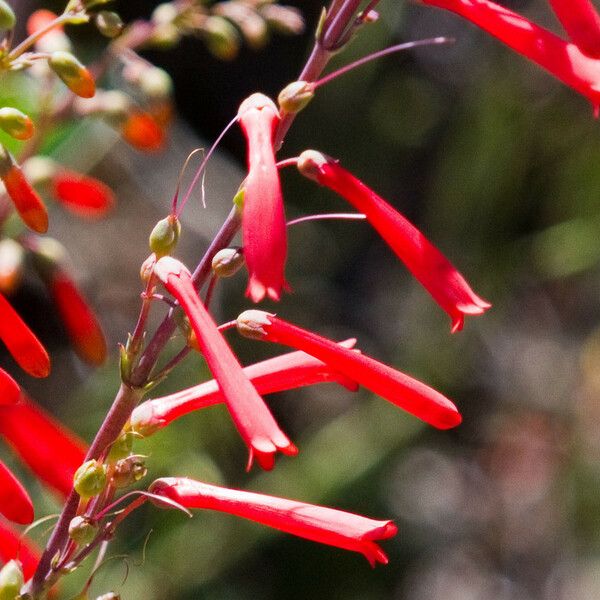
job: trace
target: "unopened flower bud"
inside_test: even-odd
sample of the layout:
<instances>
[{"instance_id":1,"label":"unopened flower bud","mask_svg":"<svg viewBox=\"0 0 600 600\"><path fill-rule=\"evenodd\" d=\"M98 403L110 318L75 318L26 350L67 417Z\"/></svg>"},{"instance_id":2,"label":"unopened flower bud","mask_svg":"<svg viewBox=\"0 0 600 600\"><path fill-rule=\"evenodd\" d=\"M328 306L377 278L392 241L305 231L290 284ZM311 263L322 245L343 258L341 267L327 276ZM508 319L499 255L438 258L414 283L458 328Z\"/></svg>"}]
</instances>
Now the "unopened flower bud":
<instances>
[{"instance_id":1,"label":"unopened flower bud","mask_svg":"<svg viewBox=\"0 0 600 600\"><path fill-rule=\"evenodd\" d=\"M131 104L131 99L124 92L117 90L111 90L107 91L103 91L100 99L99 110L102 114L103 117L111 121L119 122L125 120L130 110Z\"/></svg>"},{"instance_id":2,"label":"unopened flower bud","mask_svg":"<svg viewBox=\"0 0 600 600\"><path fill-rule=\"evenodd\" d=\"M252 339L263 339L266 334L264 327L270 325L268 317L273 315L264 311L256 310L247 310L240 314L236 320L238 332L243 336Z\"/></svg>"},{"instance_id":3,"label":"unopened flower bud","mask_svg":"<svg viewBox=\"0 0 600 600\"><path fill-rule=\"evenodd\" d=\"M149 245L152 252L154 252L157 258L171 254L178 242L181 230L181 226L179 221L175 215L171 214L158 222L153 229L149 237Z\"/></svg>"},{"instance_id":4,"label":"unopened flower bud","mask_svg":"<svg viewBox=\"0 0 600 600\"><path fill-rule=\"evenodd\" d=\"M140 88L144 95L151 99L162 99L170 96L172 92L173 86L172 80L170 76L165 70L158 67L150 67L144 71L139 83L140 83Z\"/></svg>"},{"instance_id":5,"label":"unopened flower bud","mask_svg":"<svg viewBox=\"0 0 600 600\"><path fill-rule=\"evenodd\" d=\"M95 93L95 83L93 77L83 64L71 53L63 51L57 51L52 54L48 60L48 64L56 74L70 90L80 97L87 98L93 97Z\"/></svg>"},{"instance_id":6,"label":"unopened flower bud","mask_svg":"<svg viewBox=\"0 0 600 600\"><path fill-rule=\"evenodd\" d=\"M140 277L142 281L147 282L150 278L153 272L155 264L157 259L155 254L153 253L146 258L141 266L140 271Z\"/></svg>"},{"instance_id":7,"label":"unopened flower bud","mask_svg":"<svg viewBox=\"0 0 600 600\"><path fill-rule=\"evenodd\" d=\"M134 435L131 431L123 432L112 445L107 458L107 462L111 463L115 463L129 456L131 453L133 445Z\"/></svg>"},{"instance_id":8,"label":"unopened flower bud","mask_svg":"<svg viewBox=\"0 0 600 600\"><path fill-rule=\"evenodd\" d=\"M99 529L97 524L93 523L88 517L80 516L76 516L71 521L69 527L69 537L79 545L87 545L93 541L97 534Z\"/></svg>"},{"instance_id":9,"label":"unopened flower bud","mask_svg":"<svg viewBox=\"0 0 600 600\"><path fill-rule=\"evenodd\" d=\"M95 18L95 24L101 34L110 38L116 37L122 30L124 26L122 19L117 13L110 11L100 11Z\"/></svg>"},{"instance_id":10,"label":"unopened flower bud","mask_svg":"<svg viewBox=\"0 0 600 600\"><path fill-rule=\"evenodd\" d=\"M107 593L97 597L96 600L121 600L121 596L118 594L114 592L109 592Z\"/></svg>"},{"instance_id":11,"label":"unopened flower bud","mask_svg":"<svg viewBox=\"0 0 600 600\"><path fill-rule=\"evenodd\" d=\"M24 140L28 139L33 135L34 131L33 123L29 116L17 109L12 107L4 107L0 109L0 128L14 138L18 140Z\"/></svg>"},{"instance_id":12,"label":"unopened flower bud","mask_svg":"<svg viewBox=\"0 0 600 600\"><path fill-rule=\"evenodd\" d=\"M268 30L266 22L253 8L240 2L229 2L216 3L213 7L213 13L224 17L232 21L238 27L249 46L256 50L262 48L268 40Z\"/></svg>"},{"instance_id":13,"label":"unopened flower bud","mask_svg":"<svg viewBox=\"0 0 600 600\"><path fill-rule=\"evenodd\" d=\"M314 150L307 150L302 152L298 158L297 167L300 173L306 177L315 181L318 181L318 174L321 166L328 163L331 159L322 153Z\"/></svg>"},{"instance_id":14,"label":"unopened flower bud","mask_svg":"<svg viewBox=\"0 0 600 600\"><path fill-rule=\"evenodd\" d=\"M305 23L299 10L292 7L266 3L259 8L260 13L266 20L269 26L279 33L287 35L296 35L304 32Z\"/></svg>"},{"instance_id":15,"label":"unopened flower bud","mask_svg":"<svg viewBox=\"0 0 600 600\"><path fill-rule=\"evenodd\" d=\"M35 240L34 255L35 267L43 273L48 272L54 272L57 266L65 263L67 259L67 252L65 248L60 242L53 238L49 237L41 237Z\"/></svg>"},{"instance_id":16,"label":"unopened flower bud","mask_svg":"<svg viewBox=\"0 0 600 600\"><path fill-rule=\"evenodd\" d=\"M240 44L239 35L236 28L225 18L217 16L209 16L202 25L202 31L205 42L208 49L213 55L222 60L232 60L238 53Z\"/></svg>"},{"instance_id":17,"label":"unopened flower bud","mask_svg":"<svg viewBox=\"0 0 600 600\"><path fill-rule=\"evenodd\" d=\"M155 47L165 50L172 48L178 43L181 37L181 33L178 27L171 23L167 23L156 27L149 42Z\"/></svg>"},{"instance_id":18,"label":"unopened flower bud","mask_svg":"<svg viewBox=\"0 0 600 600\"><path fill-rule=\"evenodd\" d=\"M5 0L0 0L0 30L10 30L15 26L16 22L16 17L14 12Z\"/></svg>"},{"instance_id":19,"label":"unopened flower bud","mask_svg":"<svg viewBox=\"0 0 600 600\"><path fill-rule=\"evenodd\" d=\"M45 156L33 156L25 161L21 167L26 178L34 186L46 183L54 177L57 169L57 163L49 157Z\"/></svg>"},{"instance_id":20,"label":"unopened flower bud","mask_svg":"<svg viewBox=\"0 0 600 600\"><path fill-rule=\"evenodd\" d=\"M215 254L212 260L212 268L213 272L217 277L226 278L235 275L244 264L244 258L240 248L224 248Z\"/></svg>"},{"instance_id":21,"label":"unopened flower bud","mask_svg":"<svg viewBox=\"0 0 600 600\"><path fill-rule=\"evenodd\" d=\"M145 465L144 457L137 455L133 455L119 461L116 463L112 477L112 482L115 487L120 488L127 487L136 483L142 479L147 473L147 469Z\"/></svg>"},{"instance_id":22,"label":"unopened flower bud","mask_svg":"<svg viewBox=\"0 0 600 600\"><path fill-rule=\"evenodd\" d=\"M21 244L10 238L6 238L0 241L0 293L6 294L14 291L20 282L23 270L25 257L25 252Z\"/></svg>"},{"instance_id":23,"label":"unopened flower bud","mask_svg":"<svg viewBox=\"0 0 600 600\"><path fill-rule=\"evenodd\" d=\"M24 583L24 579L21 565L19 561L13 559L7 562L0 571L0 600L15 600L20 597L20 591Z\"/></svg>"},{"instance_id":24,"label":"unopened flower bud","mask_svg":"<svg viewBox=\"0 0 600 600\"><path fill-rule=\"evenodd\" d=\"M82 498L87 499L97 495L103 491L106 485L107 478L106 475L106 467L102 464L95 460L89 460L81 465L74 474L74 489Z\"/></svg>"},{"instance_id":25,"label":"unopened flower bud","mask_svg":"<svg viewBox=\"0 0 600 600\"><path fill-rule=\"evenodd\" d=\"M178 12L176 8L173 3L164 3L157 6L152 13L151 19L155 24L160 25L172 23L174 19L178 16Z\"/></svg>"},{"instance_id":26,"label":"unopened flower bud","mask_svg":"<svg viewBox=\"0 0 600 600\"><path fill-rule=\"evenodd\" d=\"M280 93L278 97L278 103L280 108L283 113L294 114L299 112L307 106L314 96L314 88L309 82L301 81L296 81L287 85Z\"/></svg>"}]
</instances>

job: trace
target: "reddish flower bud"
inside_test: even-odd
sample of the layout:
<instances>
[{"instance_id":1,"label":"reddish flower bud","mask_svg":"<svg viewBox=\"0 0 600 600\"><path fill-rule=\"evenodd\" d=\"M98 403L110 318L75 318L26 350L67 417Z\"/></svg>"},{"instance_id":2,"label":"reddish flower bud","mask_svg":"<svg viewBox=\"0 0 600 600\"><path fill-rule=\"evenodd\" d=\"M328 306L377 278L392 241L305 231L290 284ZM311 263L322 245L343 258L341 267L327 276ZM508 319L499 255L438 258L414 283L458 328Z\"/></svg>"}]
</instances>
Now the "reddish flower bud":
<instances>
[{"instance_id":1,"label":"reddish flower bud","mask_svg":"<svg viewBox=\"0 0 600 600\"><path fill-rule=\"evenodd\" d=\"M70 90L78 96L85 98L90 98L94 96L95 92L95 83L91 74L83 64L71 53L64 51L57 51L52 54L48 60L49 66Z\"/></svg>"},{"instance_id":2,"label":"reddish flower bud","mask_svg":"<svg viewBox=\"0 0 600 600\"><path fill-rule=\"evenodd\" d=\"M12 157L1 145L0 147L0 176L8 194L21 218L29 228L39 233L45 233L48 228L48 215L44 203L25 178L21 170Z\"/></svg>"},{"instance_id":3,"label":"reddish flower bud","mask_svg":"<svg viewBox=\"0 0 600 600\"><path fill-rule=\"evenodd\" d=\"M255 456L263 469L270 469L274 466L275 454L280 451L288 455L295 455L298 451L281 430L266 405L244 373L242 368L195 291L190 273L183 264L170 257L163 257L155 264L154 273L169 292L179 301L189 320L206 361L221 389L233 421L249 449L248 470Z\"/></svg>"},{"instance_id":4,"label":"reddish flower bud","mask_svg":"<svg viewBox=\"0 0 600 600\"><path fill-rule=\"evenodd\" d=\"M28 524L32 522L34 517L34 512L32 503L25 489L7 467L0 461L0 513L11 521L21 524Z\"/></svg>"},{"instance_id":5,"label":"reddish flower bud","mask_svg":"<svg viewBox=\"0 0 600 600\"><path fill-rule=\"evenodd\" d=\"M303 352L292 352L248 366L243 369L244 373L252 383L260 395L279 392L324 382L338 382L354 392L357 386L353 381L341 375L324 363ZM180 417L194 411L226 401L215 379L162 398L145 401L134 409L130 421L132 429L141 435L148 436ZM357 340L351 339L340 343L341 347L352 348Z\"/></svg>"},{"instance_id":6,"label":"reddish flower bud","mask_svg":"<svg viewBox=\"0 0 600 600\"><path fill-rule=\"evenodd\" d=\"M267 295L274 300L279 300L282 288L286 288L284 270L287 251L286 227L282 194L273 150L273 136L280 120L276 105L266 96L258 93L252 95L241 104L238 111L239 122L247 141L248 175L243 185L245 191L242 218L242 226L244 254L249 274L249 281L246 295L255 302L259 302Z\"/></svg>"},{"instance_id":7,"label":"reddish flower bud","mask_svg":"<svg viewBox=\"0 0 600 600\"><path fill-rule=\"evenodd\" d=\"M596 59L600 58L600 16L596 10L591 0L549 0L553 10L571 39L583 53L592 58Z\"/></svg>"},{"instance_id":8,"label":"reddish flower bud","mask_svg":"<svg viewBox=\"0 0 600 600\"><path fill-rule=\"evenodd\" d=\"M26 396L21 402L12 406L0 406L0 436L6 440L20 458L42 482L64 497L68 495L72 487L74 473L84 460L86 451L85 444L72 432L60 424Z\"/></svg>"},{"instance_id":9,"label":"reddish flower bud","mask_svg":"<svg viewBox=\"0 0 600 600\"><path fill-rule=\"evenodd\" d=\"M7 372L0 368L0 405L12 405L17 403L21 396L21 391L19 386L16 382Z\"/></svg>"},{"instance_id":10,"label":"reddish flower bud","mask_svg":"<svg viewBox=\"0 0 600 600\"><path fill-rule=\"evenodd\" d=\"M5 563L11 560L15 559L19 560L23 568L24 579L29 579L34 573L39 561L40 552L33 542L23 535L21 531L16 530L6 522L0 520L0 561Z\"/></svg>"},{"instance_id":11,"label":"reddish flower bud","mask_svg":"<svg viewBox=\"0 0 600 600\"><path fill-rule=\"evenodd\" d=\"M589 99L596 113L600 108L600 62L587 56L573 43L569 43L547 30L533 23L524 17L488 0L420 0L425 4L438 7L454 12L483 29L516 51L539 65L567 85ZM571 10L571 1L567 10Z\"/></svg>"},{"instance_id":12,"label":"reddish flower bud","mask_svg":"<svg viewBox=\"0 0 600 600\"><path fill-rule=\"evenodd\" d=\"M0 337L20 367L34 377L46 377L50 371L50 360L46 351L38 339L4 297L0 293Z\"/></svg>"},{"instance_id":13,"label":"reddish flower bud","mask_svg":"<svg viewBox=\"0 0 600 600\"><path fill-rule=\"evenodd\" d=\"M53 194L63 206L78 216L94 219L102 217L114 206L115 200L112 190L99 180L68 170L59 169L52 179Z\"/></svg>"},{"instance_id":14,"label":"reddish flower bud","mask_svg":"<svg viewBox=\"0 0 600 600\"><path fill-rule=\"evenodd\" d=\"M121 130L124 140L132 146L141 151L152 152L160 150L163 146L165 141L165 133L155 120L150 114L137 110L129 114L121 126Z\"/></svg>"},{"instance_id":15,"label":"reddish flower bud","mask_svg":"<svg viewBox=\"0 0 600 600\"><path fill-rule=\"evenodd\" d=\"M305 503L293 500L215 486L185 478L163 478L155 481L149 489L152 493L166 497L188 508L195 508L217 510L255 521L264 525L307 539L351 551L362 553L372 566L379 562L387 565L388 560L384 552L375 542L392 537L398 532L392 521L380 521L330 508Z\"/></svg>"},{"instance_id":16,"label":"reddish flower bud","mask_svg":"<svg viewBox=\"0 0 600 600\"><path fill-rule=\"evenodd\" d=\"M90 365L98 366L104 363L107 353L106 341L100 325L92 309L88 304L73 280L65 270L58 268L52 270L47 283L49 291L56 305L61 318L64 324L75 351L80 358Z\"/></svg>"},{"instance_id":17,"label":"reddish flower bud","mask_svg":"<svg viewBox=\"0 0 600 600\"><path fill-rule=\"evenodd\" d=\"M310 150L302 153L298 161L298 168L302 174L337 192L365 216L416 278L452 319L452 333L462 329L465 315L476 315L484 313L491 305L476 295L472 290L464 278L436 247L431 244L423 234L402 215L354 176L340 166L338 162L318 152Z\"/></svg>"},{"instance_id":18,"label":"reddish flower bud","mask_svg":"<svg viewBox=\"0 0 600 600\"><path fill-rule=\"evenodd\" d=\"M263 311L251 310L243 313L238 317L238 331L244 336L278 343L302 350L324 362L337 371L410 413L439 429L446 429L457 426L462 421L461 416L454 404L443 395L421 382L410 377L374 359L341 346L330 340L291 324Z\"/></svg>"},{"instance_id":19,"label":"reddish flower bud","mask_svg":"<svg viewBox=\"0 0 600 600\"><path fill-rule=\"evenodd\" d=\"M32 121L28 115L17 109L12 107L4 107L0 109L0 128L14 138L18 140L27 140L34 134L34 126Z\"/></svg>"}]
</instances>

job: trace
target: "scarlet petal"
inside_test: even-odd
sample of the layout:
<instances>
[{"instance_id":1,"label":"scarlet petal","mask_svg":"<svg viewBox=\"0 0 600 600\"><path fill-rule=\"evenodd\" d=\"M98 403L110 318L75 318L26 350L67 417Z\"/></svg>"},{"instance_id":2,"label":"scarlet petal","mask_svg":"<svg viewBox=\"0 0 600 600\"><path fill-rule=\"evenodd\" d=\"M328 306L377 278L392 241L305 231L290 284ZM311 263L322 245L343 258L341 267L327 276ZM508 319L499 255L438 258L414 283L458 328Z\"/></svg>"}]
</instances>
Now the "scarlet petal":
<instances>
[{"instance_id":1,"label":"scarlet petal","mask_svg":"<svg viewBox=\"0 0 600 600\"><path fill-rule=\"evenodd\" d=\"M283 200L273 148L273 136L280 119L277 108L269 98L261 94L254 94L241 104L238 112L240 124L247 140L248 175L244 183L244 203L242 217L242 226L244 254L249 273L249 281L246 294L255 302L262 300L266 295L275 300L279 300L282 290L287 287L284 272L287 250L287 236Z\"/></svg>"},{"instance_id":2,"label":"scarlet petal","mask_svg":"<svg viewBox=\"0 0 600 600\"><path fill-rule=\"evenodd\" d=\"M533 23L524 17L488 0L422 0L424 4L438 7L454 12L480 27L519 53L541 66L561 81L589 99L596 111L600 106L600 61L587 57L574 43L569 43L545 29Z\"/></svg>"},{"instance_id":3,"label":"scarlet petal","mask_svg":"<svg viewBox=\"0 0 600 600\"><path fill-rule=\"evenodd\" d=\"M592 58L596 59L600 58L600 17L593 4L590 0L549 0L553 10L571 39L583 53Z\"/></svg>"},{"instance_id":4,"label":"scarlet petal","mask_svg":"<svg viewBox=\"0 0 600 600\"><path fill-rule=\"evenodd\" d=\"M114 206L114 195L110 188L98 180L93 178L84 176L71 171L60 171L53 179L53 194L65 208L80 216L90 218L98 218L103 216Z\"/></svg>"},{"instance_id":5,"label":"scarlet petal","mask_svg":"<svg viewBox=\"0 0 600 600\"><path fill-rule=\"evenodd\" d=\"M29 579L33 576L40 558L40 552L33 542L21 533L5 522L0 519L0 562L5 563L16 558L22 564L25 581Z\"/></svg>"},{"instance_id":6,"label":"scarlet petal","mask_svg":"<svg viewBox=\"0 0 600 600\"><path fill-rule=\"evenodd\" d=\"M15 381L7 372L0 368L0 405L9 405L16 404L19 400L21 396L20 386Z\"/></svg>"},{"instance_id":7,"label":"scarlet petal","mask_svg":"<svg viewBox=\"0 0 600 600\"><path fill-rule=\"evenodd\" d=\"M358 388L353 381L339 374L322 362L303 352L292 352L287 354L263 361L244 368L244 373L252 383L260 395L278 392L322 382L335 381L354 391ZM215 379L164 397L146 401L134 409L130 420L133 430L147 436L164 427L176 419L193 411L208 407L226 401ZM352 339L339 343L345 347L352 348L356 340Z\"/></svg>"},{"instance_id":8,"label":"scarlet petal","mask_svg":"<svg viewBox=\"0 0 600 600\"><path fill-rule=\"evenodd\" d=\"M41 199L25 178L20 168L15 165L2 175L0 175L5 186L7 192L21 218L29 228L39 233L45 233L48 228L48 216L46 208Z\"/></svg>"},{"instance_id":9,"label":"scarlet petal","mask_svg":"<svg viewBox=\"0 0 600 600\"><path fill-rule=\"evenodd\" d=\"M268 470L273 468L276 452L280 451L288 455L295 455L298 451L279 427L265 403L244 373L242 368L195 291L190 274L181 263L169 257L163 257L156 264L154 272L163 283L165 287L179 302L188 317L208 366L218 382L235 425L249 448L249 458L247 469L251 467L254 457L262 468Z\"/></svg>"},{"instance_id":10,"label":"scarlet petal","mask_svg":"<svg viewBox=\"0 0 600 600\"><path fill-rule=\"evenodd\" d=\"M50 291L75 350L82 360L92 365L99 366L105 361L107 353L106 341L98 320L73 281L67 273L57 270L52 275L48 285Z\"/></svg>"},{"instance_id":11,"label":"scarlet petal","mask_svg":"<svg viewBox=\"0 0 600 600\"><path fill-rule=\"evenodd\" d=\"M36 336L23 321L4 297L0 293L0 337L16 361L26 372L35 377L46 377L50 371L50 359L45 349Z\"/></svg>"},{"instance_id":12,"label":"scarlet petal","mask_svg":"<svg viewBox=\"0 0 600 600\"><path fill-rule=\"evenodd\" d=\"M293 500L215 486L185 478L164 478L155 481L149 491L168 498L188 508L193 508L217 510L255 521L264 525L310 540L363 554L373 567L377 561L384 564L388 562L385 554L375 541L392 537L398 532L392 521L380 521L334 509Z\"/></svg>"},{"instance_id":13,"label":"scarlet petal","mask_svg":"<svg viewBox=\"0 0 600 600\"><path fill-rule=\"evenodd\" d=\"M34 512L31 500L25 489L7 467L0 461L0 513L4 515L8 520L21 524L28 524L32 522L34 517Z\"/></svg>"},{"instance_id":14,"label":"scarlet petal","mask_svg":"<svg viewBox=\"0 0 600 600\"><path fill-rule=\"evenodd\" d=\"M85 444L75 435L40 408L30 399L25 397L22 402L12 406L0 406L0 434L11 446L20 458L36 475L44 483L65 498L72 488L74 472L84 462L86 450Z\"/></svg>"},{"instance_id":15,"label":"scarlet petal","mask_svg":"<svg viewBox=\"0 0 600 600\"><path fill-rule=\"evenodd\" d=\"M137 111L130 114L122 126L122 134L124 139L131 145L139 150L150 152L158 151L164 146L165 138L165 134L163 130L150 115L141 111Z\"/></svg>"}]
</instances>

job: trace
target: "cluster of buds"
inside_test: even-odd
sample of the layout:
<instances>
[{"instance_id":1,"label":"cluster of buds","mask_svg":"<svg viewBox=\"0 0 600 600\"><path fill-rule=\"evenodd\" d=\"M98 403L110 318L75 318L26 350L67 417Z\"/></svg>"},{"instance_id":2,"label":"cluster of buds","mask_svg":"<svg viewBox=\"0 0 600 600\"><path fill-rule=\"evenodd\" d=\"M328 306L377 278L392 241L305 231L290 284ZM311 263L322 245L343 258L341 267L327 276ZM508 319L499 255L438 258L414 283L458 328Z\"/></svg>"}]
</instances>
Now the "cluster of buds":
<instances>
[{"instance_id":1,"label":"cluster of buds","mask_svg":"<svg viewBox=\"0 0 600 600\"><path fill-rule=\"evenodd\" d=\"M242 40L252 49L257 50L263 48L268 41L271 31L289 35L301 33L304 28L304 22L298 10L290 6L284 6L276 4L270 0L229 0L209 5L195 0L189 0L182 2L172 2L161 4L153 11L152 20L155 27L150 43L163 47L177 43L182 36L193 35L203 40L209 52L217 58L223 60L233 60L239 52Z\"/></svg>"}]
</instances>

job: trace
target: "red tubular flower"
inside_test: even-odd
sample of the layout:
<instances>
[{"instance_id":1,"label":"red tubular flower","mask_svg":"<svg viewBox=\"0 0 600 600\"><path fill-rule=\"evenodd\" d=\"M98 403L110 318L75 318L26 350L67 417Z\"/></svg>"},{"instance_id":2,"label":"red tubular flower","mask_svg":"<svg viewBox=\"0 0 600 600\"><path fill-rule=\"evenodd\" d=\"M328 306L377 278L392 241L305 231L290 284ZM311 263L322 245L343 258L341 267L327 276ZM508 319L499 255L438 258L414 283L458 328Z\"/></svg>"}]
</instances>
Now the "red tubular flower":
<instances>
[{"instance_id":1,"label":"red tubular flower","mask_svg":"<svg viewBox=\"0 0 600 600\"><path fill-rule=\"evenodd\" d=\"M266 95L256 93L252 95L241 104L238 111L239 122L247 140L248 174L244 184L244 201L242 217L242 227L244 254L249 274L249 279L246 295L255 302L259 302L267 295L274 300L279 300L282 288L286 288L284 270L287 251L286 227L282 195L273 149L273 137L280 118L276 106Z\"/></svg>"},{"instance_id":2,"label":"red tubular flower","mask_svg":"<svg viewBox=\"0 0 600 600\"><path fill-rule=\"evenodd\" d=\"M166 288L178 301L188 317L206 361L219 385L232 418L237 428L249 449L248 470L255 456L262 469L268 470L274 467L275 454L278 450L288 455L296 455L297 449L280 429L263 400L245 374L242 368L195 291L190 273L180 262L170 257L162 257L155 265L154 272Z\"/></svg>"},{"instance_id":3,"label":"red tubular flower","mask_svg":"<svg viewBox=\"0 0 600 600\"><path fill-rule=\"evenodd\" d=\"M583 53L592 58L600 59L600 17L593 4L590 0L548 0L553 10L571 39Z\"/></svg>"},{"instance_id":4,"label":"red tubular flower","mask_svg":"<svg viewBox=\"0 0 600 600\"><path fill-rule=\"evenodd\" d=\"M138 150L149 152L154 152L160 150L163 146L165 142L165 133L153 117L149 114L139 110L135 110L129 115L121 126L121 133L126 142Z\"/></svg>"},{"instance_id":5,"label":"red tubular flower","mask_svg":"<svg viewBox=\"0 0 600 600\"><path fill-rule=\"evenodd\" d=\"M15 404L19 401L21 394L20 387L15 381L7 372L0 368L0 405L10 405Z\"/></svg>"},{"instance_id":6,"label":"red tubular flower","mask_svg":"<svg viewBox=\"0 0 600 600\"><path fill-rule=\"evenodd\" d=\"M10 445L19 457L41 481L65 498L73 486L73 476L78 467L84 462L86 450L85 444L73 433L55 420L30 399L25 397L22 402L12 406L0 406L0 434Z\"/></svg>"},{"instance_id":7,"label":"red tubular flower","mask_svg":"<svg viewBox=\"0 0 600 600\"><path fill-rule=\"evenodd\" d=\"M337 382L354 391L358 388L354 382L337 373L327 365L303 352L292 352L251 365L243 369L245 375L252 383L260 395L273 393L324 382ZM171 395L144 402L134 409L130 420L132 429L145 436L149 436L178 418L193 411L208 407L226 401L215 379ZM353 339L339 343L343 347L352 348L357 340Z\"/></svg>"},{"instance_id":8,"label":"red tubular flower","mask_svg":"<svg viewBox=\"0 0 600 600\"><path fill-rule=\"evenodd\" d=\"M449 10L465 18L494 36L517 52L525 56L545 69L561 81L589 99L593 106L596 114L600 107L600 61L587 57L574 43L569 43L545 29L534 24L524 17L488 0L420 0L425 4ZM569 8L573 5L570 1Z\"/></svg>"},{"instance_id":9,"label":"red tubular flower","mask_svg":"<svg viewBox=\"0 0 600 600\"><path fill-rule=\"evenodd\" d=\"M54 301L75 350L79 357L87 363L98 367L105 361L107 353L106 341L98 320L72 279L67 272L60 268L54 268L50 273L47 283L49 291Z\"/></svg>"},{"instance_id":10,"label":"red tubular flower","mask_svg":"<svg viewBox=\"0 0 600 600\"><path fill-rule=\"evenodd\" d=\"M111 189L99 180L68 170L58 170L52 180L53 194L63 206L78 216L94 219L104 216L114 205L114 195Z\"/></svg>"},{"instance_id":11,"label":"red tubular flower","mask_svg":"<svg viewBox=\"0 0 600 600\"><path fill-rule=\"evenodd\" d=\"M45 233L48 228L48 216L46 208L41 199L25 178L22 171L15 162L13 157L0 145L0 178L4 184L6 190L22 220L31 229L39 233Z\"/></svg>"},{"instance_id":12,"label":"red tubular flower","mask_svg":"<svg viewBox=\"0 0 600 600\"><path fill-rule=\"evenodd\" d=\"M465 315L476 315L484 313L491 305L476 295L463 277L436 247L430 243L422 233L395 209L350 173L341 167L337 161L318 152L311 150L301 153L298 162L298 168L302 174L335 191L366 216L369 221L416 278L428 291L434 299L452 318L452 333L462 329Z\"/></svg>"},{"instance_id":13,"label":"red tubular flower","mask_svg":"<svg viewBox=\"0 0 600 600\"><path fill-rule=\"evenodd\" d=\"M46 351L38 339L4 297L0 293L0 337L21 368L34 377L46 377L50 371L50 360Z\"/></svg>"},{"instance_id":14,"label":"red tubular flower","mask_svg":"<svg viewBox=\"0 0 600 600\"><path fill-rule=\"evenodd\" d=\"M7 467L0 460L0 513L11 521L21 524L28 524L32 522L34 517L34 512L31 500L25 489Z\"/></svg>"},{"instance_id":15,"label":"red tubular flower","mask_svg":"<svg viewBox=\"0 0 600 600\"><path fill-rule=\"evenodd\" d=\"M11 560L16 559L20 561L23 568L23 572L25 580L31 579L37 567L40 556L40 552L33 542L32 542L21 533L7 523L0 520L0 561L5 563Z\"/></svg>"},{"instance_id":16,"label":"red tubular flower","mask_svg":"<svg viewBox=\"0 0 600 600\"><path fill-rule=\"evenodd\" d=\"M392 521L380 521L330 508L305 503L293 500L215 486L185 478L163 478L155 481L149 489L152 493L166 497L188 508L195 508L216 510L239 516L306 539L352 551L362 553L373 567L378 562L386 565L389 559L375 541L393 537L398 531Z\"/></svg>"},{"instance_id":17,"label":"red tubular flower","mask_svg":"<svg viewBox=\"0 0 600 600\"><path fill-rule=\"evenodd\" d=\"M459 425L462 418L454 404L443 395L421 382L367 356L354 352L318 335L300 328L263 311L249 310L238 316L238 329L242 335L261 340L275 342L301 350L321 360L340 373L348 377L422 420L440 429L446 429Z\"/></svg>"}]
</instances>

